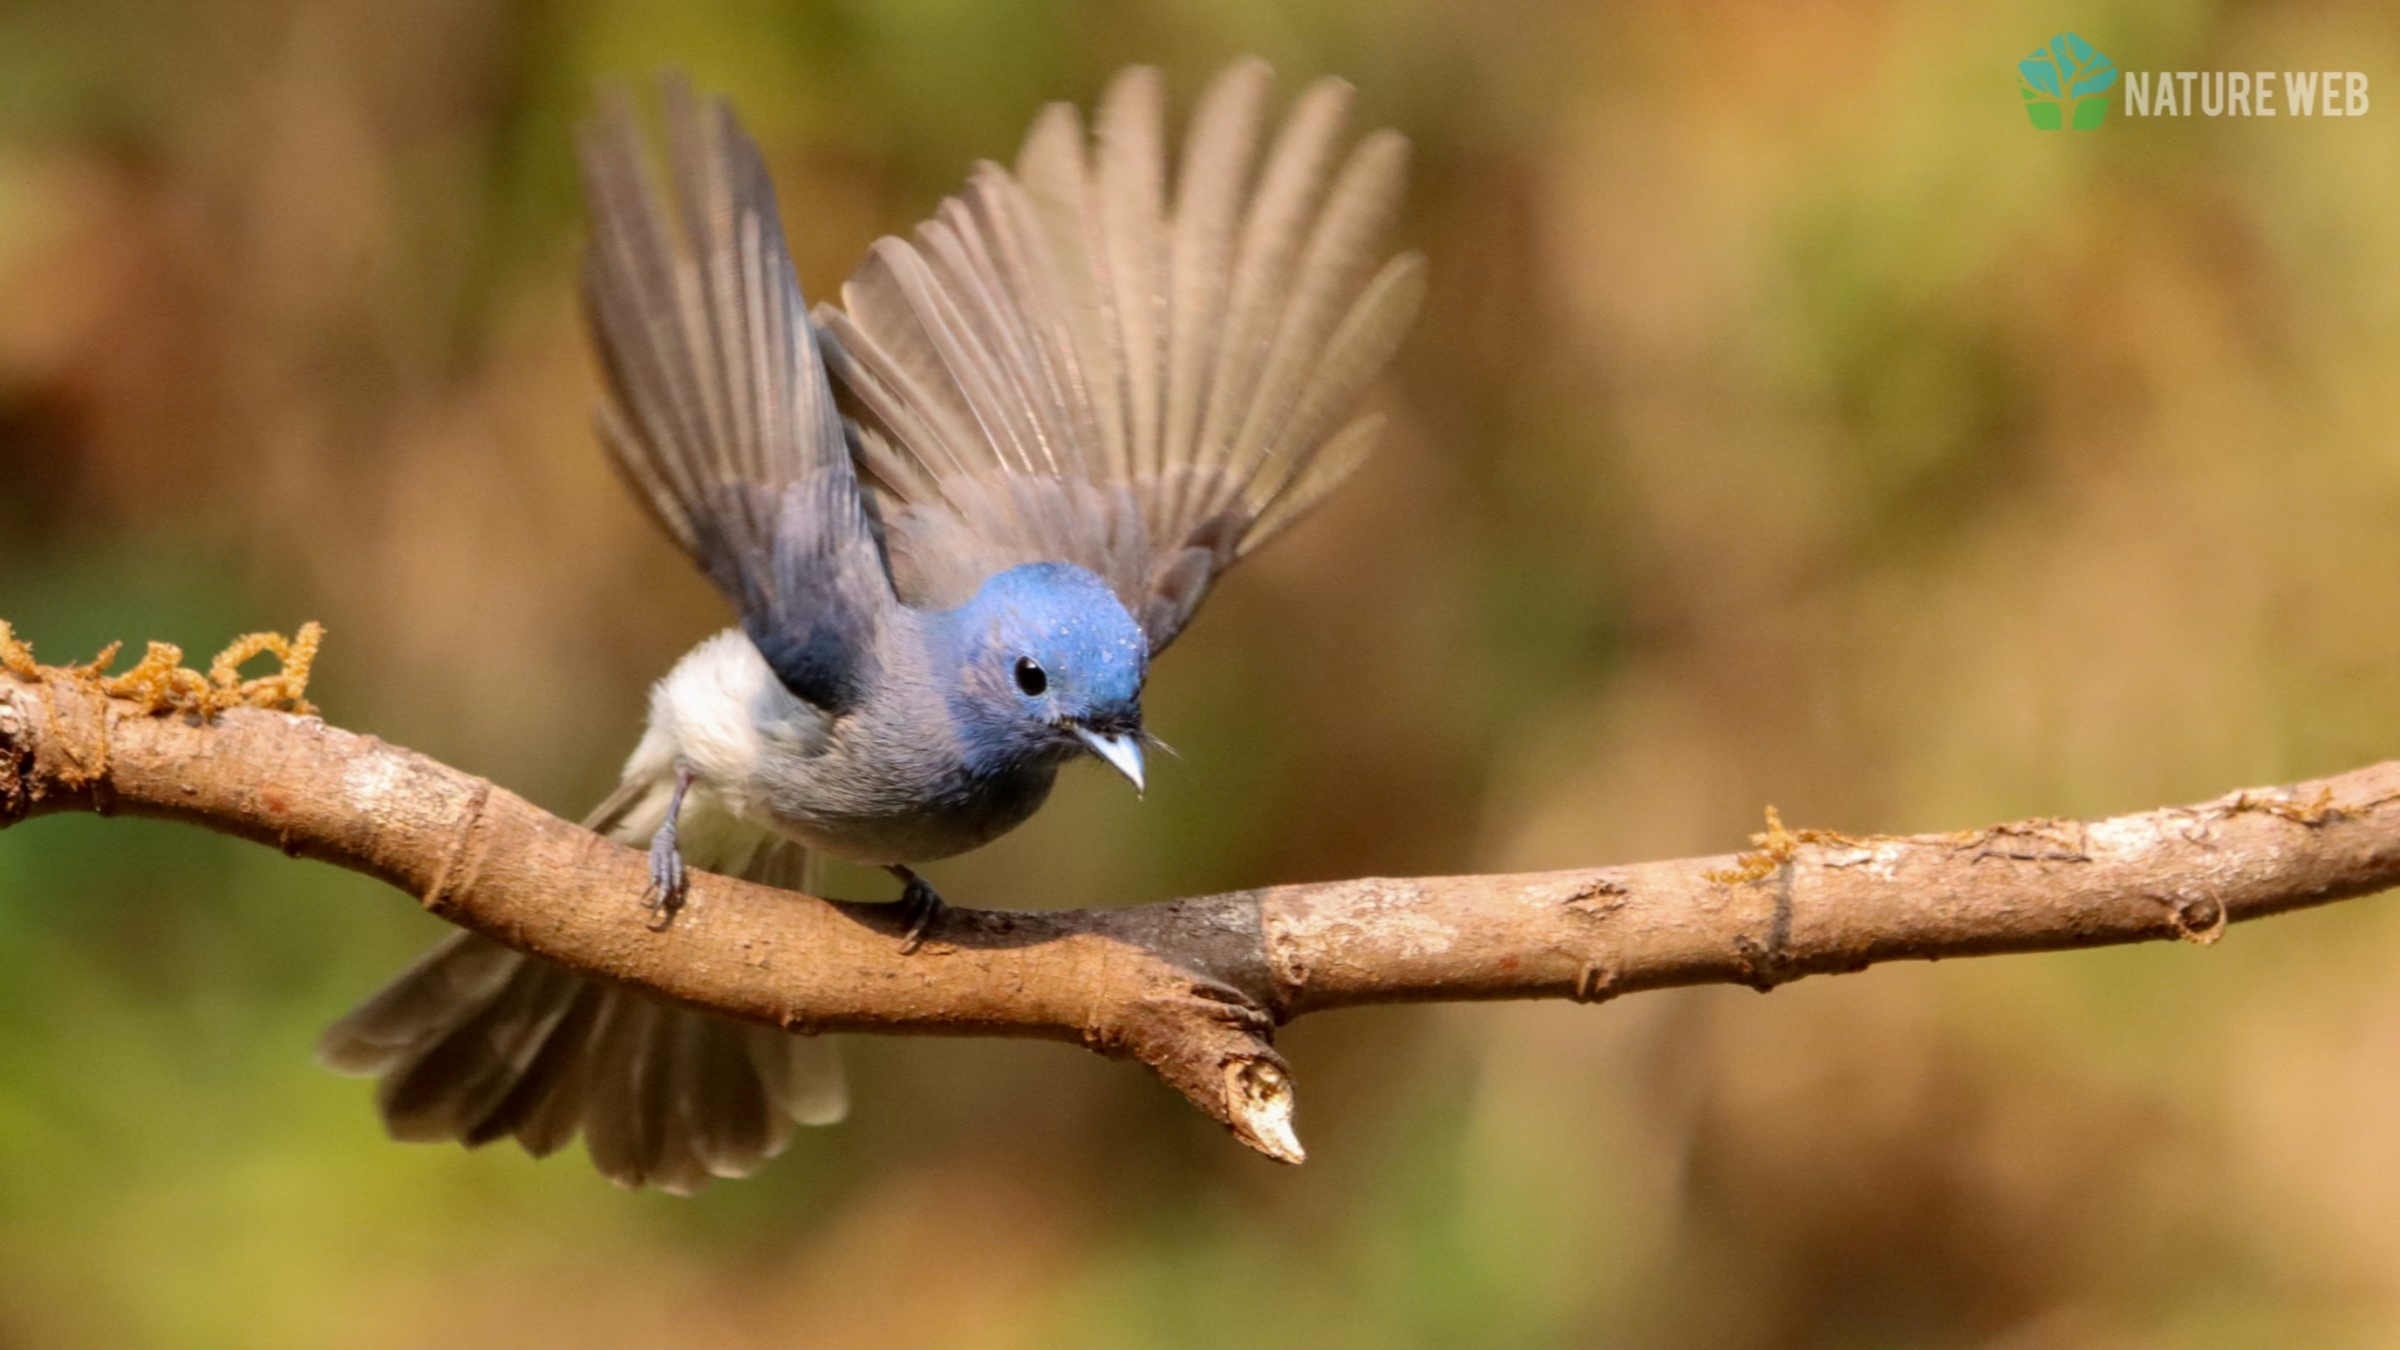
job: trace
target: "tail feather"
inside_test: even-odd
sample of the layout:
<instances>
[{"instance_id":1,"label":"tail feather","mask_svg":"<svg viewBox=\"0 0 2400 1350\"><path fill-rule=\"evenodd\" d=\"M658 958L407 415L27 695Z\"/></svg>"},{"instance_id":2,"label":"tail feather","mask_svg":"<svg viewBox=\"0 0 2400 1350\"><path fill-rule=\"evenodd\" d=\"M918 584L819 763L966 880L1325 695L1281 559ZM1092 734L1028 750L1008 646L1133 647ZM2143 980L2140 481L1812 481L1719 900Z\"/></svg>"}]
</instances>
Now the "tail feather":
<instances>
[{"instance_id":1,"label":"tail feather","mask_svg":"<svg viewBox=\"0 0 2400 1350\"><path fill-rule=\"evenodd\" d=\"M637 1187L650 1181L662 1170L662 1094L650 1095L641 1091L644 1080L671 1067L671 1057L657 1050L658 1004L647 999L612 997L610 1012L592 1043L593 1073L588 1089L584 1127L586 1146L594 1164L606 1177Z\"/></svg>"},{"instance_id":2,"label":"tail feather","mask_svg":"<svg viewBox=\"0 0 2400 1350\"><path fill-rule=\"evenodd\" d=\"M749 1034L741 1036L697 1036L684 1063L691 1081L680 1099L694 1152L708 1173L730 1177L746 1175L780 1151L791 1135L791 1117L779 1110L748 1055Z\"/></svg>"},{"instance_id":3,"label":"tail feather","mask_svg":"<svg viewBox=\"0 0 2400 1350\"><path fill-rule=\"evenodd\" d=\"M782 1112L801 1125L818 1126L837 1124L848 1116L850 1101L838 1052L831 1043L815 1037L797 1037L763 1028L750 1028L748 1044L752 1059Z\"/></svg>"},{"instance_id":4,"label":"tail feather","mask_svg":"<svg viewBox=\"0 0 2400 1350\"><path fill-rule=\"evenodd\" d=\"M443 1141L475 1131L523 1077L573 1003L575 979L562 970L509 952L517 969L504 986L457 1025L425 1039L417 1054L386 1071L378 1088L378 1107L395 1137L415 1141Z\"/></svg>"},{"instance_id":5,"label":"tail feather","mask_svg":"<svg viewBox=\"0 0 2400 1350\"><path fill-rule=\"evenodd\" d=\"M477 1123L457 1136L463 1144L473 1148L513 1134L533 1157L546 1157L573 1137L581 1116L584 1071L591 1032L611 992L599 983L568 978L574 992L541 1048L496 1104Z\"/></svg>"},{"instance_id":6,"label":"tail feather","mask_svg":"<svg viewBox=\"0 0 2400 1350\"><path fill-rule=\"evenodd\" d=\"M556 1036L557 1051L538 1066L549 1073L529 1073L510 1100L488 1121L489 1129L461 1141L471 1145L512 1133L533 1157L546 1157L568 1144L581 1129L594 1070L592 1049L613 1002L612 990L588 981L578 995L576 1008ZM523 1119L510 1123L506 1118L520 1112Z\"/></svg>"},{"instance_id":7,"label":"tail feather","mask_svg":"<svg viewBox=\"0 0 2400 1350\"><path fill-rule=\"evenodd\" d=\"M436 946L390 983L326 1031L319 1044L319 1058L334 1071L357 1076L381 1075L419 1052L431 1040L447 1035L469 1016L485 1007L518 972L523 958L499 943L475 942L462 933Z\"/></svg>"},{"instance_id":8,"label":"tail feather","mask_svg":"<svg viewBox=\"0 0 2400 1350\"><path fill-rule=\"evenodd\" d=\"M597 1170L622 1185L691 1193L713 1176L747 1176L784 1149L796 1124L830 1124L847 1114L847 1095L838 1058L824 1041L721 1018L576 975L482 937L462 933L447 939L327 1031L318 1048L321 1061L338 1072L380 1078L376 1102L391 1135L406 1141L457 1141L471 1147L512 1136L534 1157L548 1156L581 1132ZM784 849L764 849L745 872L797 878Z\"/></svg>"}]
</instances>

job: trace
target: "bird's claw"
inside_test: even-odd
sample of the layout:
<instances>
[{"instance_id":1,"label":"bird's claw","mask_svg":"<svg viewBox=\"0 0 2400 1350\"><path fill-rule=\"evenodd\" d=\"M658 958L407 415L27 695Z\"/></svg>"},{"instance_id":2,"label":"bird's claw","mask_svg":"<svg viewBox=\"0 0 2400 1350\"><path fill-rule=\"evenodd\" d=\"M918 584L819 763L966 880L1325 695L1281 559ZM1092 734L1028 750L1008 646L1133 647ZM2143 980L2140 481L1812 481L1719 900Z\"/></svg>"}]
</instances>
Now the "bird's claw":
<instances>
[{"instance_id":1,"label":"bird's claw","mask_svg":"<svg viewBox=\"0 0 2400 1350\"><path fill-rule=\"evenodd\" d=\"M678 847L680 812L687 792L693 784L694 776L688 769L678 769L662 821L653 834L648 849L649 883L643 894L642 905L652 913L648 925L654 932L666 928L682 905L689 890L689 877Z\"/></svg>"},{"instance_id":2,"label":"bird's claw","mask_svg":"<svg viewBox=\"0 0 2400 1350\"><path fill-rule=\"evenodd\" d=\"M643 893L642 904L650 912L649 927L655 932L668 926L686 898L689 888L688 871L677 845L676 832L671 822L655 834L648 851L650 883Z\"/></svg>"},{"instance_id":3,"label":"bird's claw","mask_svg":"<svg viewBox=\"0 0 2400 1350\"><path fill-rule=\"evenodd\" d=\"M929 883L908 868L893 867L892 871L904 881L904 890L898 902L909 923L899 948L901 955L911 954L919 949L931 924L945 907L945 902Z\"/></svg>"}]
</instances>

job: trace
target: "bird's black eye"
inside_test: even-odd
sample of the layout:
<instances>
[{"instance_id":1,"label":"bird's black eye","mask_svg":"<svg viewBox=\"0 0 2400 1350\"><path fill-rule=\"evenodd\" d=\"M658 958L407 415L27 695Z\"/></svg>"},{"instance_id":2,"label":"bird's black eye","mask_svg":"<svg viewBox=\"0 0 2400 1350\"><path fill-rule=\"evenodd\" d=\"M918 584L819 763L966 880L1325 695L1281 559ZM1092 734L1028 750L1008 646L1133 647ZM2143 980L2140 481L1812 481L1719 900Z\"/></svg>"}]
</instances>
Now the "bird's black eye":
<instances>
[{"instance_id":1,"label":"bird's black eye","mask_svg":"<svg viewBox=\"0 0 2400 1350\"><path fill-rule=\"evenodd\" d=\"M1014 668L1015 683L1026 696L1039 696L1045 692L1047 685L1047 675L1043 668L1030 657L1019 658Z\"/></svg>"}]
</instances>

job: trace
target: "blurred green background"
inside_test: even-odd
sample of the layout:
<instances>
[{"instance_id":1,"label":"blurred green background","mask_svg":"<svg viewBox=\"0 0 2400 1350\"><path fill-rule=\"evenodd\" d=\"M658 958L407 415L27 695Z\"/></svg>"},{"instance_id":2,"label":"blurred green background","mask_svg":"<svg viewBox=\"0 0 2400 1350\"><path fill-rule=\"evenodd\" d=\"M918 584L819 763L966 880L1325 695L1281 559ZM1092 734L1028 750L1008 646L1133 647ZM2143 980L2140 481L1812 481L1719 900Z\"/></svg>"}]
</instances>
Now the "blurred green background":
<instances>
[{"instance_id":1,"label":"blurred green background","mask_svg":"<svg viewBox=\"0 0 2400 1350\"><path fill-rule=\"evenodd\" d=\"M595 79L677 64L733 96L767 149L805 287L827 296L873 237L920 219L978 157L1006 157L1041 100L1091 97L1122 62L1162 63L1180 104L1236 53L1357 82L1362 123L1398 125L1419 147L1405 234L1433 257L1433 297L1390 387L1391 441L1321 516L1233 576L1158 674L1151 725L1179 748L1140 803L1101 771L1076 773L1035 824L933 876L975 904L1087 905L1336 875L1556 867L1734 849L1773 801L1795 825L1896 832L2145 807L2377 760L2400 728L2400 16L2378 2L1917 5L1851 0L1676 6L1537 0L485 3L480 0L10 0L0 8L0 610L53 661L155 636L207 653L244 628L329 625L315 696L333 718L491 776L572 817L604 791L635 734L645 685L726 613L617 486L587 431L595 385L572 291L578 223L568 136ZM271 851L148 822L48 819L0 835L0 1346L1144 1346L2143 1347L2400 1345L2400 914L2374 901L2237 929L2216 949L2170 946L1881 970L1777 991L1692 990L1610 1004L1364 1010L1289 1031L1312 1162L1293 1171L1254 1158L1138 1071L1049 1044L847 1041L858 1109L755 1179L684 1200L614 1191L580 1161L388 1144L361 1085L314 1068L313 1035L438 931L403 895ZM2133 69L2364 69L2379 105L2362 120L2124 120L2081 134L2030 128L2014 62L2064 28Z\"/></svg>"}]
</instances>

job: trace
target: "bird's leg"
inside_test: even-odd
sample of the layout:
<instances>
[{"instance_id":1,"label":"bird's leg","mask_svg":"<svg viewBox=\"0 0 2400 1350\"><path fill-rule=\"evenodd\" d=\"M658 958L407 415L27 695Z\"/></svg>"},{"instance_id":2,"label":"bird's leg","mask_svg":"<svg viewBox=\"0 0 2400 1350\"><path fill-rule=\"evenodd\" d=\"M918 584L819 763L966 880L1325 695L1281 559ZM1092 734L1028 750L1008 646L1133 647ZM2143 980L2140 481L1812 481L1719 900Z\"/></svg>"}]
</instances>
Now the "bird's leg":
<instances>
[{"instance_id":1,"label":"bird's leg","mask_svg":"<svg viewBox=\"0 0 2400 1350\"><path fill-rule=\"evenodd\" d=\"M904 883L903 893L898 902L911 921L900 947L901 954L911 953L918 949L929 926L944 907L944 902L932 886L910 868L903 865L888 865L887 870Z\"/></svg>"},{"instance_id":2,"label":"bird's leg","mask_svg":"<svg viewBox=\"0 0 2400 1350\"><path fill-rule=\"evenodd\" d=\"M678 849L678 819L685 795L693 781L692 771L679 768L664 820L654 833L648 852L650 881L642 897L643 906L654 913L649 925L655 930L665 928L681 906L689 889L688 871Z\"/></svg>"}]
</instances>

